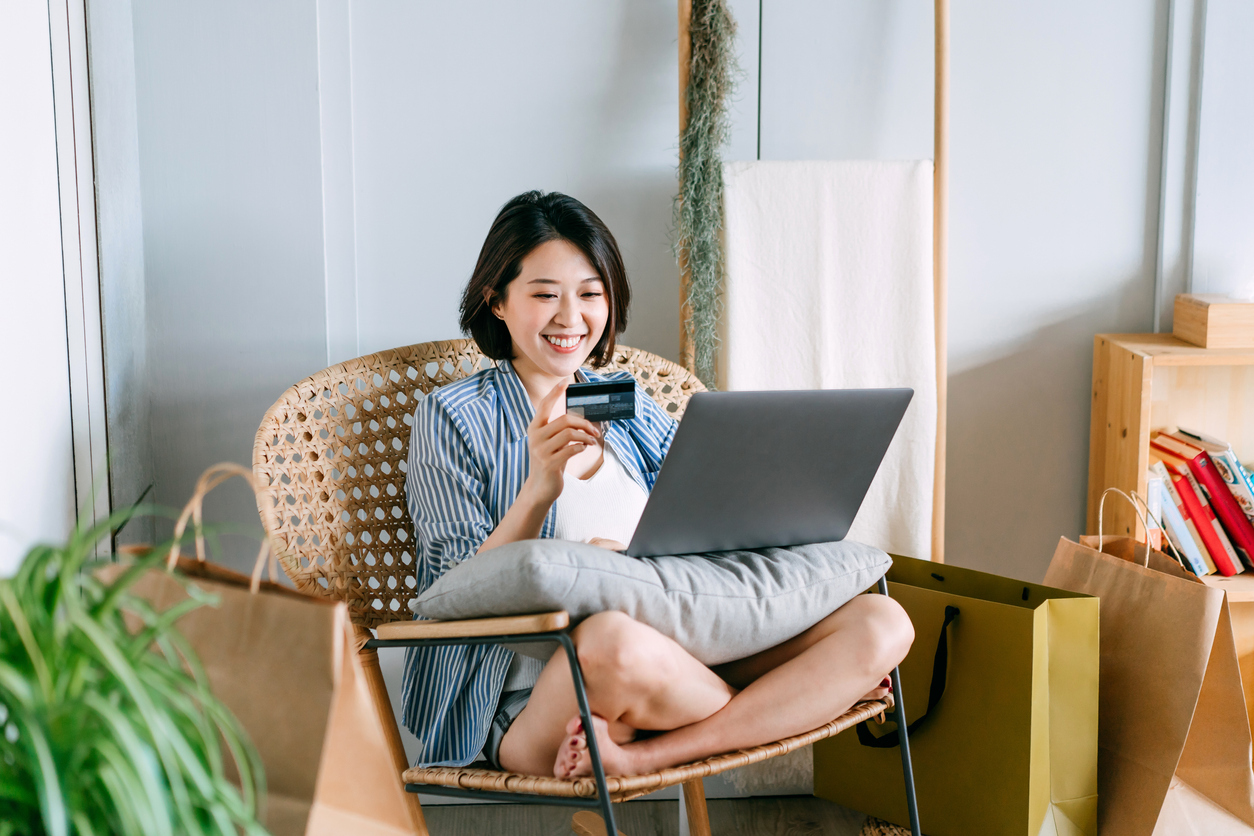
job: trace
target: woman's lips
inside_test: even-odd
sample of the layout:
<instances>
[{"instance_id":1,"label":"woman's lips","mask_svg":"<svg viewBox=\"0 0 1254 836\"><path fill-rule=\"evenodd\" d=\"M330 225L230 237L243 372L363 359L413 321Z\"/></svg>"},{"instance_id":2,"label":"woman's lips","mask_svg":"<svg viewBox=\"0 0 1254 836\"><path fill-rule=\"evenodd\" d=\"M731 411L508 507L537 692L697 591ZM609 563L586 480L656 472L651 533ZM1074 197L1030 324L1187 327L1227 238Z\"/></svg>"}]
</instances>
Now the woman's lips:
<instances>
[{"instance_id":1,"label":"woman's lips","mask_svg":"<svg viewBox=\"0 0 1254 836\"><path fill-rule=\"evenodd\" d=\"M542 335L549 344L555 350L562 353L572 353L578 349L583 340L585 335Z\"/></svg>"}]
</instances>

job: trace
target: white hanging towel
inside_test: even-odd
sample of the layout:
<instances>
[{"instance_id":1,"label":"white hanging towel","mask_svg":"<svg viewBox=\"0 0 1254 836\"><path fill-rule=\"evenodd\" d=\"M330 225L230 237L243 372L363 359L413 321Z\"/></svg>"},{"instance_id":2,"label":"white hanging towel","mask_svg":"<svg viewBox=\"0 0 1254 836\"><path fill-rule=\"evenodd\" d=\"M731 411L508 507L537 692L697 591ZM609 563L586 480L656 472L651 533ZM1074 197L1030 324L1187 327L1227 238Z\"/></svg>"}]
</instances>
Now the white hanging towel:
<instances>
[{"instance_id":1,"label":"white hanging towel","mask_svg":"<svg viewBox=\"0 0 1254 836\"><path fill-rule=\"evenodd\" d=\"M780 162L731 162L724 166L726 280L718 366L719 387L726 390L752 390L910 387L916 393L847 537L891 552L930 560L937 412L933 269L933 162L840 161Z\"/></svg>"}]
</instances>

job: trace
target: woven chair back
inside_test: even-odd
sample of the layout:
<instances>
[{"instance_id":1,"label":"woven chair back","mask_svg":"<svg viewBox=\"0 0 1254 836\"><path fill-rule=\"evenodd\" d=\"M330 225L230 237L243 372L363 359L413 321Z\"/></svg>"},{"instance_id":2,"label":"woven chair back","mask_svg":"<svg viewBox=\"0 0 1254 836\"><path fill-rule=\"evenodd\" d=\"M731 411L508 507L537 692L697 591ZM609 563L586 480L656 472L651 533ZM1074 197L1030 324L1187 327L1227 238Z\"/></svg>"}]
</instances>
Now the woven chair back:
<instances>
[{"instance_id":1,"label":"woven chair back","mask_svg":"<svg viewBox=\"0 0 1254 836\"><path fill-rule=\"evenodd\" d=\"M369 355L330 367L290 387L266 413L256 434L252 465L258 486L258 505L265 528L287 574L301 591L347 602L353 622L364 627L412 617L409 604L416 597L415 538L405 499L405 473L414 408L427 393L491 365L471 340L463 339L423 343ZM679 420L692 393L706 389L697 378L680 366L648 352L619 345L605 371L628 371L660 406Z\"/></svg>"}]
</instances>

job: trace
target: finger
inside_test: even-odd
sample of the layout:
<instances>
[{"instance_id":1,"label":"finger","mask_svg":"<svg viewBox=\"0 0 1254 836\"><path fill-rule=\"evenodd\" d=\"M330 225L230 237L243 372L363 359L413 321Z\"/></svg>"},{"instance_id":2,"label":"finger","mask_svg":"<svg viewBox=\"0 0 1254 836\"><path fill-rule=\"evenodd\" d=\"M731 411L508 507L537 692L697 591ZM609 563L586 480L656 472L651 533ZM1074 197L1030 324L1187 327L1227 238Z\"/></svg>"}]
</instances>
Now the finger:
<instances>
[{"instance_id":1,"label":"finger","mask_svg":"<svg viewBox=\"0 0 1254 836\"><path fill-rule=\"evenodd\" d=\"M596 444L598 440L596 436L577 428L568 428L554 436L555 440L560 439L564 439L566 443L570 443L575 442L587 444Z\"/></svg>"},{"instance_id":2,"label":"finger","mask_svg":"<svg viewBox=\"0 0 1254 836\"><path fill-rule=\"evenodd\" d=\"M564 417L568 419L570 426L577 427L598 437L602 435L600 427L595 423L590 421L581 415L566 413Z\"/></svg>"},{"instance_id":3,"label":"finger","mask_svg":"<svg viewBox=\"0 0 1254 836\"><path fill-rule=\"evenodd\" d=\"M580 443L574 443L564 447L552 454L552 461L563 466L572 458L586 449L588 445Z\"/></svg>"},{"instance_id":4,"label":"finger","mask_svg":"<svg viewBox=\"0 0 1254 836\"><path fill-rule=\"evenodd\" d=\"M568 384L566 380L557 384L542 400L539 405L530 426L542 426L547 423L548 416L552 413L553 408L557 401L564 393Z\"/></svg>"},{"instance_id":5,"label":"finger","mask_svg":"<svg viewBox=\"0 0 1254 836\"><path fill-rule=\"evenodd\" d=\"M554 433L566 428L578 428L599 438L602 434L598 425L581 416L565 412L545 425L545 429L551 428Z\"/></svg>"},{"instance_id":6,"label":"finger","mask_svg":"<svg viewBox=\"0 0 1254 836\"><path fill-rule=\"evenodd\" d=\"M567 429L539 445L538 450L542 455L550 455L573 444L588 446L596 443L596 439L583 432L572 429Z\"/></svg>"}]
</instances>

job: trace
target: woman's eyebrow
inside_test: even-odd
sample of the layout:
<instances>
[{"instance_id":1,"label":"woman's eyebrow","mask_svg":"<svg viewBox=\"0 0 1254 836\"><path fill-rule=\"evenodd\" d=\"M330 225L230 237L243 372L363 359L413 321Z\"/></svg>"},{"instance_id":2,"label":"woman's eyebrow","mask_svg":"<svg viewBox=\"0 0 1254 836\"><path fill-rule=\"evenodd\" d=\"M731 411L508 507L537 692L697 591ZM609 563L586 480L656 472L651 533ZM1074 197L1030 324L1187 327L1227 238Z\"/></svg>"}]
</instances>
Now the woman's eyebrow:
<instances>
[{"instance_id":1,"label":"woman's eyebrow","mask_svg":"<svg viewBox=\"0 0 1254 836\"><path fill-rule=\"evenodd\" d=\"M560 282L554 279L541 277L528 280L527 284L560 284ZM592 276L581 280L580 284L591 282L601 282L602 280L600 276Z\"/></svg>"}]
</instances>

